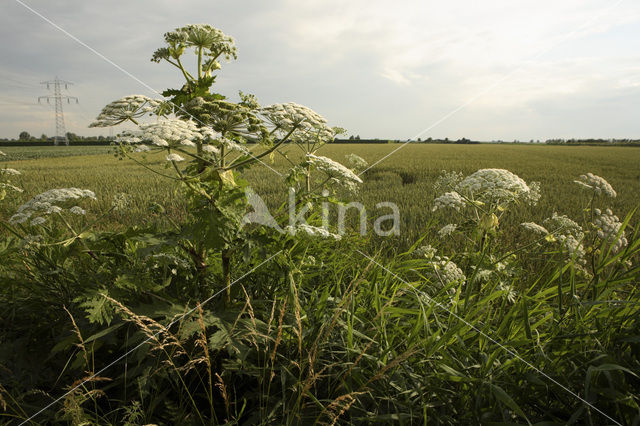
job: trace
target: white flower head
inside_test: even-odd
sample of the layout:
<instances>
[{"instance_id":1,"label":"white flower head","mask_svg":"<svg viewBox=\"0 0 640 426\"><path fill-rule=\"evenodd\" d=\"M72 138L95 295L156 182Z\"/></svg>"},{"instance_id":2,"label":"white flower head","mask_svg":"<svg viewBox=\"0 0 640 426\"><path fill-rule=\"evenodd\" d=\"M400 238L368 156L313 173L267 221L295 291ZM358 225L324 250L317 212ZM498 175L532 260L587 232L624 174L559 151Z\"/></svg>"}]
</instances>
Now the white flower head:
<instances>
[{"instance_id":1,"label":"white flower head","mask_svg":"<svg viewBox=\"0 0 640 426\"><path fill-rule=\"evenodd\" d=\"M183 157L178 154L174 153L173 153L166 156L166 160L169 161L176 162L180 162L185 160Z\"/></svg>"},{"instance_id":2,"label":"white flower head","mask_svg":"<svg viewBox=\"0 0 640 426\"><path fill-rule=\"evenodd\" d=\"M529 231L536 234L546 235L549 234L548 230L544 227L540 225L533 222L524 222L526 223L521 223L521 227L522 226Z\"/></svg>"},{"instance_id":3,"label":"white flower head","mask_svg":"<svg viewBox=\"0 0 640 426\"><path fill-rule=\"evenodd\" d=\"M35 213L42 213L47 214L60 213L63 209L56 204L63 204L71 200L77 200L83 198L96 199L94 192L89 190L76 188L61 188L59 189L53 189L37 195L22 205L18 207L16 214L9 219L13 223L22 223Z\"/></svg>"},{"instance_id":4,"label":"white flower head","mask_svg":"<svg viewBox=\"0 0 640 426\"><path fill-rule=\"evenodd\" d=\"M336 240L340 240L342 236L330 232L324 228L312 226L307 224L299 224L294 227L292 226L286 226L285 231L292 235L296 235L301 234L309 237L330 238Z\"/></svg>"},{"instance_id":5,"label":"white flower head","mask_svg":"<svg viewBox=\"0 0 640 426\"><path fill-rule=\"evenodd\" d=\"M87 211L78 206L74 206L69 209L69 211L70 213L78 215L85 215Z\"/></svg>"},{"instance_id":6,"label":"white flower head","mask_svg":"<svg viewBox=\"0 0 640 426\"><path fill-rule=\"evenodd\" d=\"M246 155L250 155L250 151L244 146L230 139L223 137L217 139L219 144L229 151L235 151L241 154Z\"/></svg>"},{"instance_id":7,"label":"white flower head","mask_svg":"<svg viewBox=\"0 0 640 426\"><path fill-rule=\"evenodd\" d=\"M352 153L345 156L348 162L351 166L354 169L359 170L363 170L367 168L369 164L368 163L368 162L361 157L353 153Z\"/></svg>"},{"instance_id":8,"label":"white flower head","mask_svg":"<svg viewBox=\"0 0 640 426\"><path fill-rule=\"evenodd\" d=\"M432 259L436 255L437 251L438 250L430 245L426 245L418 248L414 251L414 254L420 257L424 257L428 259Z\"/></svg>"},{"instance_id":9,"label":"white flower head","mask_svg":"<svg viewBox=\"0 0 640 426\"><path fill-rule=\"evenodd\" d=\"M134 152L138 153L141 152L147 152L151 150L147 145L142 144L135 146Z\"/></svg>"},{"instance_id":10,"label":"white flower head","mask_svg":"<svg viewBox=\"0 0 640 426\"><path fill-rule=\"evenodd\" d=\"M208 145L203 145L202 148L203 151L209 154L213 154L217 155L220 153L220 149L212 145L210 145L206 144Z\"/></svg>"},{"instance_id":11,"label":"white flower head","mask_svg":"<svg viewBox=\"0 0 640 426\"><path fill-rule=\"evenodd\" d=\"M594 209L594 218L592 224L596 230L596 234L599 239L612 245L612 252L617 253L629 244L624 231L621 232L622 224L617 216L608 208L604 213L598 209Z\"/></svg>"},{"instance_id":12,"label":"white flower head","mask_svg":"<svg viewBox=\"0 0 640 426\"><path fill-rule=\"evenodd\" d=\"M130 119L136 119L148 113L155 112L157 108L161 105L162 101L150 98L143 95L129 95L110 103L104 107L94 122L89 125L89 127L107 127L116 125Z\"/></svg>"},{"instance_id":13,"label":"white flower head","mask_svg":"<svg viewBox=\"0 0 640 426\"><path fill-rule=\"evenodd\" d=\"M587 173L586 175L581 175L578 180L573 181L578 184L582 187L586 188L592 191L597 195L603 194L609 197L614 198L617 196L616 192L610 184L603 178L599 176L595 175L591 173Z\"/></svg>"},{"instance_id":14,"label":"white flower head","mask_svg":"<svg viewBox=\"0 0 640 426\"><path fill-rule=\"evenodd\" d=\"M456 191L452 191L444 194L438 197L434 201L434 205L432 209L434 211L444 208L452 208L458 211L465 207L466 203L465 199Z\"/></svg>"},{"instance_id":15,"label":"white flower head","mask_svg":"<svg viewBox=\"0 0 640 426\"><path fill-rule=\"evenodd\" d=\"M30 224L33 226L36 226L44 224L46 221L47 220L43 217L37 217L32 220L31 220Z\"/></svg>"},{"instance_id":16,"label":"white flower head","mask_svg":"<svg viewBox=\"0 0 640 426\"><path fill-rule=\"evenodd\" d=\"M441 258L439 256L435 256L434 260L429 263L433 269L432 277L438 281L444 286L454 282L466 282L466 277L462 270L452 261L445 256Z\"/></svg>"},{"instance_id":17,"label":"white flower head","mask_svg":"<svg viewBox=\"0 0 640 426\"><path fill-rule=\"evenodd\" d=\"M457 224L448 224L444 226L437 232L440 237L444 237L449 236L457 229Z\"/></svg>"},{"instance_id":18,"label":"white flower head","mask_svg":"<svg viewBox=\"0 0 640 426\"><path fill-rule=\"evenodd\" d=\"M532 188L522 179L508 170L502 169L481 169L470 175L457 184L455 188L456 192L465 195L468 199L489 203L494 202L501 203L505 203L521 201L531 203L535 203L539 197L532 194ZM537 185L533 190L534 191L540 188Z\"/></svg>"},{"instance_id":19,"label":"white flower head","mask_svg":"<svg viewBox=\"0 0 640 426\"><path fill-rule=\"evenodd\" d=\"M544 220L545 225L547 225L547 229L550 229L552 233L556 234L565 235L571 235L579 240L583 239L584 233L582 227L576 222L571 219L565 215L559 215L555 211L551 217Z\"/></svg>"},{"instance_id":20,"label":"white flower head","mask_svg":"<svg viewBox=\"0 0 640 426\"><path fill-rule=\"evenodd\" d=\"M286 134L293 131L291 135L291 140L298 142L306 138L311 137L317 138L324 141L333 140L335 133L333 129L326 124L327 120L319 114L308 107L291 102L266 106L261 109L261 114L277 129L280 134Z\"/></svg>"},{"instance_id":21,"label":"white flower head","mask_svg":"<svg viewBox=\"0 0 640 426\"><path fill-rule=\"evenodd\" d=\"M208 127L200 128L191 120L168 119L140 125L138 131L130 131L124 132L118 137L117 141L127 143L149 142L157 146L166 147L176 145L188 145L205 139L215 137L219 135Z\"/></svg>"},{"instance_id":22,"label":"white flower head","mask_svg":"<svg viewBox=\"0 0 640 426\"><path fill-rule=\"evenodd\" d=\"M0 174L11 175L21 175L21 173L17 170L10 168L3 168L5 169L0 169Z\"/></svg>"},{"instance_id":23,"label":"white flower head","mask_svg":"<svg viewBox=\"0 0 640 426\"><path fill-rule=\"evenodd\" d=\"M321 156L317 156L313 154L306 154L307 161L334 180L335 182L340 184L351 190L358 187L356 185L364 182L351 170L339 163L326 157Z\"/></svg>"}]
</instances>

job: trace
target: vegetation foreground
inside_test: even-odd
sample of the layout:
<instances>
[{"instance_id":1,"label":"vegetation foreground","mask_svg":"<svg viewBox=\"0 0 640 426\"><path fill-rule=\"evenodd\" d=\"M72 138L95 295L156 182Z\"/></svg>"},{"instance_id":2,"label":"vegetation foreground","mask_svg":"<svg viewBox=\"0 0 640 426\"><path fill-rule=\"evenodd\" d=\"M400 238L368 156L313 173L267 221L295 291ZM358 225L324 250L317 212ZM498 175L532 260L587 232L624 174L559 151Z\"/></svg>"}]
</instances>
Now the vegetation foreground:
<instances>
[{"instance_id":1,"label":"vegetation foreground","mask_svg":"<svg viewBox=\"0 0 640 426\"><path fill-rule=\"evenodd\" d=\"M235 58L233 41L216 28L198 24L170 31L152 60L174 65L187 81L180 90L167 90L162 101L134 95L107 104L94 125L109 126L130 120L140 128L121 135L116 158L99 155L3 162L0 170L0 417L5 423L140 424L636 424L640 422L639 385L640 316L637 284L640 277L640 240L634 215L638 182L636 148L408 146L367 171L388 147L365 147L354 156L350 145L326 145L340 130L306 107L291 103L260 106L253 96L242 94L238 104L210 91L219 57ZM397 202L401 215L374 228L379 212L367 218L367 233L356 233L359 217L351 214L346 232L331 224L341 206L355 199L371 210L380 202ZM251 209L249 186L264 199L273 215L267 226L244 221ZM189 73L179 58L194 50L198 69ZM306 223L291 223L290 213L305 216ZM16 152L8 149L0 157L11 161ZM284 176L276 180L265 164ZM584 161L595 168L582 171Z\"/></svg>"}]
</instances>

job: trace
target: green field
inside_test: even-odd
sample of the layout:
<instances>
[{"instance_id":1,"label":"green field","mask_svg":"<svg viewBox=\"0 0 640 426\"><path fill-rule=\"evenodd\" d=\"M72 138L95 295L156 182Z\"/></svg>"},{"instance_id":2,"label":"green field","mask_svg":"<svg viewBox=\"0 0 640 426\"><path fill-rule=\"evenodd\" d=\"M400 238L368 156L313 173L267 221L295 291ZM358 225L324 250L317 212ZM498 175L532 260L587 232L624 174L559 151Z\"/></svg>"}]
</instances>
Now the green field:
<instances>
[{"instance_id":1,"label":"green field","mask_svg":"<svg viewBox=\"0 0 640 426\"><path fill-rule=\"evenodd\" d=\"M265 424L506 424L638 424L640 420L640 296L640 242L637 216L628 216L640 203L640 148L503 145L324 145L318 153L344 163L346 154L357 153L371 164L401 148L362 175L363 184L356 195L336 193L342 201L361 201L367 208L369 223L390 211L376 211L378 202L396 202L400 212L400 234L393 237L296 233L280 233L261 226L239 226L247 207L238 179L242 176L274 211L287 201L287 160L281 156L230 177L211 166L185 186L158 173L176 177L184 163L168 163L165 153L131 154L149 170L129 159L120 160L105 147L5 148L0 167L20 170L0 175L25 193L10 192L0 204L0 412L0 423L18 424L37 415L32 424ZM508 173L498 173L489 190L468 196L464 209L431 210L440 193L433 186L443 169L470 174L482 168L505 168L529 182L540 181L542 197L534 207L526 205L529 188L518 194ZM47 189L71 187L94 190L98 200L70 196L80 191L57 191L59 205L33 204L30 220L7 222L21 204ZM607 186L594 178L588 190L573 181L588 171L605 178L618 193L613 199L593 189ZM300 160L299 146L285 146L290 159ZM124 192L129 200L112 210L112 201ZM321 202L308 190L303 206ZM316 164L315 182L328 181ZM456 229L440 235L441 227L454 224ZM545 221L556 212L567 216ZM604 213L609 206L620 219Z\"/></svg>"},{"instance_id":2,"label":"green field","mask_svg":"<svg viewBox=\"0 0 640 426\"><path fill-rule=\"evenodd\" d=\"M364 203L373 217L389 212L374 210L375 203L386 201L394 202L399 206L402 220L400 240L405 244L413 242L425 229L434 215L431 211L432 203L436 195L431 187L443 170L461 172L466 175L482 168L503 168L511 171L527 181L540 181L543 196L536 207L523 209L522 214L534 221L539 221L557 211L579 219L587 197L573 181L581 174L591 172L608 180L619 194L610 204L611 208L622 216L640 204L640 147L535 146L517 145L425 145L374 144L364 145L338 144L322 147L319 153L344 163L346 154L356 153L372 164L400 147L398 151L369 170L362 176L364 183L361 191L354 199ZM185 213L182 201L174 191L175 187L170 180L161 178L130 161L117 159L106 153L109 147L61 147L13 148L3 149L7 156L0 159L4 164L24 172L19 181L25 190L24 199L50 188L65 187L80 187L95 191L99 201L94 207L95 213L108 208L115 194L126 193L132 196L132 206L128 216L118 215L110 218L113 223L128 225L157 221L163 224L163 218L148 214L148 206L154 203L161 203L173 218L179 220ZM246 173L246 177L255 191L264 198L272 208L287 201L286 186L282 177L265 167L258 164ZM151 156L148 160L150 165L162 171L166 165L163 156ZM287 162L280 157L275 157L275 164L267 164L285 174ZM0 211L6 217L14 206L5 203ZM291 146L288 150L294 157L298 150ZM506 220L519 220L516 215Z\"/></svg>"}]
</instances>

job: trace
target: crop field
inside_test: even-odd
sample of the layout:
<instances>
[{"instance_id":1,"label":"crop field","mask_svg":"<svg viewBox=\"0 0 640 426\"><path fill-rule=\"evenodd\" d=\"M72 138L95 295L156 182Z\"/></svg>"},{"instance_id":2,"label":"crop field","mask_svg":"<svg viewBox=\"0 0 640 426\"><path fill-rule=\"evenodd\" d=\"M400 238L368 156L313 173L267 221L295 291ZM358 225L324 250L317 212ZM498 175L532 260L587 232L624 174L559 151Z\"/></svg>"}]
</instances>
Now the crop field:
<instances>
[{"instance_id":1,"label":"crop field","mask_svg":"<svg viewBox=\"0 0 640 426\"><path fill-rule=\"evenodd\" d=\"M296 418L298 423L340 420L343 424L421 422L428 418L443 424L550 420L563 423L572 418L637 419L638 322L638 216L626 215L638 207L640 188L640 148L497 145L335 145L324 145L316 154L343 161L355 153L370 164L390 156L363 173L359 191L334 193L345 200L362 202L369 216L367 236L355 236L359 217L351 213L343 240L302 238L293 244L286 236L250 231L235 253L216 240L227 229L215 221L212 238L206 228L190 228L189 223L207 223L211 212L202 217L162 153L133 154L120 160L111 147L4 148L0 169L18 170L5 175L23 193L10 192L0 205L3 244L0 248L0 304L5 326L0 329L0 405L7 419L25 420L45 407L49 419L108 424L134 420L218 424L227 419L261 425ZM486 168L507 169L529 182L541 182L538 203L506 203L506 211L489 198L466 209L432 209L445 190L439 177L447 170L467 175ZM68 231L55 226L54 212L42 223L15 223L17 206L36 206L28 199L48 189L72 187L91 190L97 197L82 204L87 213L75 219L57 210ZM286 147L273 159L243 171L243 177L273 213L287 202L286 175L291 162L305 161L296 145ZM391 236L371 235L374 218L389 213L375 209L378 202L394 202L399 208L399 233ZM594 192L573 182L588 171L605 178L618 193L615 198ZM199 241L212 247L204 259L194 249ZM173 331L170 326L186 312L185 323ZM101 379L118 385L104 387L109 403L102 396ZM288 389L270 389L275 376L279 386L296 383ZM136 354L136 361L115 357L124 352ZM598 214L610 207L621 219ZM225 302L220 282L229 282ZM84 369L82 385L71 385ZM52 407L62 392L63 408ZM542 239L536 224L548 226ZM30 233L42 232L52 243ZM192 304L204 298L207 308ZM238 279L224 278L233 269ZM28 349L34 340L42 350ZM115 364L112 372L98 370Z\"/></svg>"},{"instance_id":2,"label":"crop field","mask_svg":"<svg viewBox=\"0 0 640 426\"><path fill-rule=\"evenodd\" d=\"M535 207L522 207L521 214L505 219L516 221L522 216L538 222L558 211L578 218L582 216L587 198L573 181L580 175L589 172L605 177L619 193L609 204L615 212L629 212L640 205L640 147L601 147L502 145L430 145L422 144L404 146L362 175L363 183L361 190L351 199L362 202L373 217L388 213L385 209L375 210L375 204L381 202L395 202L400 209L401 229L399 239L403 244L411 244L426 231L432 219L439 219L439 214L431 212L436 194L432 186L443 170L461 172L466 175L483 168L503 168L513 172L527 181L541 182L542 198ZM2 149L8 155L0 158L1 164L23 171L20 182L25 190L24 198L37 194L42 188L79 187L94 190L99 201L88 208L96 214L108 209L115 194L125 193L131 196L131 208L126 215L114 214L100 226L122 225L127 226L149 222L166 223L165 218L148 212L154 202L163 205L171 219L181 220L186 213L183 201L175 190L175 183L154 174L131 161L119 160L108 153L109 147L14 147ZM272 209L287 201L287 187L284 178L260 163L245 173L249 184ZM338 144L324 146L318 153L343 162L346 155L354 152L372 164L402 146L398 144ZM163 172L166 162L161 155L147 157L150 166ZM276 156L273 163L265 161L273 169L286 174L286 161ZM15 204L4 203L0 210L7 218ZM297 157L298 148L288 147L289 156ZM397 237L390 237L392 245L398 243Z\"/></svg>"}]
</instances>

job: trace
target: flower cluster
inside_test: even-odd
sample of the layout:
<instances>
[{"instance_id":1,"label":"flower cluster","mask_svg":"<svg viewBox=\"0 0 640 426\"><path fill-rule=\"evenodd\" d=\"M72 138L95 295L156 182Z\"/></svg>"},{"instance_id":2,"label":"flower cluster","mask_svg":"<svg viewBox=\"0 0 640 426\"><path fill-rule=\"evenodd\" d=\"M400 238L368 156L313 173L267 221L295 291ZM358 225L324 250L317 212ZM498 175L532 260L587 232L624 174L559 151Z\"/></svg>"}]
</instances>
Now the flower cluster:
<instances>
[{"instance_id":1,"label":"flower cluster","mask_svg":"<svg viewBox=\"0 0 640 426\"><path fill-rule=\"evenodd\" d=\"M129 131L123 132L116 141L128 143L150 142L155 145L161 147L168 147L178 145L187 146L189 147L195 145L193 141L201 141L208 138L214 138L220 135L208 128L199 128L192 120L169 119L140 125L138 131Z\"/></svg>"},{"instance_id":2,"label":"flower cluster","mask_svg":"<svg viewBox=\"0 0 640 426\"><path fill-rule=\"evenodd\" d=\"M281 104L274 104L263 107L260 112L275 128L281 134L292 132L291 137L293 141L299 141L306 137L312 136L325 141L332 140L335 135L334 130L326 124L327 120L319 114L305 106L294 103L283 103Z\"/></svg>"},{"instance_id":3,"label":"flower cluster","mask_svg":"<svg viewBox=\"0 0 640 426\"><path fill-rule=\"evenodd\" d=\"M204 54L207 59L203 62L201 70L205 76L210 76L213 71L221 67L217 59L221 56L228 60L237 58L237 51L232 37L228 36L218 29L205 24L195 24L177 28L173 31L165 33L164 38L168 47L159 48L154 53L151 60L154 62L159 62L164 59L173 64L184 52L187 47L192 47L197 49L202 48Z\"/></svg>"},{"instance_id":4,"label":"flower cluster","mask_svg":"<svg viewBox=\"0 0 640 426\"><path fill-rule=\"evenodd\" d=\"M617 253L622 249L627 246L628 242L625 236L625 231L619 232L622 225L617 216L608 208L604 213L598 209L594 209L594 218L592 223L596 229L597 236L600 240L605 241L611 244L613 253Z\"/></svg>"},{"instance_id":5,"label":"flower cluster","mask_svg":"<svg viewBox=\"0 0 640 426\"><path fill-rule=\"evenodd\" d=\"M448 224L444 226L438 231L438 235L442 238L451 235L457 228L457 224Z\"/></svg>"},{"instance_id":6,"label":"flower cluster","mask_svg":"<svg viewBox=\"0 0 640 426\"><path fill-rule=\"evenodd\" d=\"M534 202L538 199L531 194L532 188L522 179L508 170L502 169L481 169L470 175L457 184L455 190L459 193L464 195L470 199L477 200L487 203L495 202L502 203L506 203L519 201Z\"/></svg>"},{"instance_id":7,"label":"flower cluster","mask_svg":"<svg viewBox=\"0 0 640 426\"><path fill-rule=\"evenodd\" d=\"M220 144L223 147L229 151L235 151L241 154L246 155L250 155L250 151L244 146L234 141L234 140L222 137L217 140Z\"/></svg>"},{"instance_id":8,"label":"flower cluster","mask_svg":"<svg viewBox=\"0 0 640 426\"><path fill-rule=\"evenodd\" d=\"M415 256L424 257L428 259L432 259L436 255L437 249L433 247L430 245L426 245L418 248L414 251Z\"/></svg>"},{"instance_id":9,"label":"flower cluster","mask_svg":"<svg viewBox=\"0 0 640 426\"><path fill-rule=\"evenodd\" d=\"M96 199L94 192L77 188L63 188L59 189L53 189L37 195L19 207L16 213L9 220L11 224L24 223L35 214L41 214L48 215L62 212L63 208L57 205L66 203L72 200L77 200L83 198ZM45 222L45 218L41 216L31 219L31 225L38 225ZM69 211L75 214L83 214L84 210L77 206L73 206Z\"/></svg>"},{"instance_id":10,"label":"flower cluster","mask_svg":"<svg viewBox=\"0 0 640 426\"><path fill-rule=\"evenodd\" d=\"M461 210L467 203L478 204L496 204L500 206L514 202L523 202L534 206L540 198L540 187L537 182L533 182L529 185L521 178L507 170L501 169L481 169L461 180L461 174L454 172L448 173L444 172L434 186L438 189L451 189L435 199L433 211L446 207Z\"/></svg>"},{"instance_id":11,"label":"flower cluster","mask_svg":"<svg viewBox=\"0 0 640 426\"><path fill-rule=\"evenodd\" d=\"M461 209L465 206L465 201L463 197L459 193L452 191L453 192L448 192L438 197L434 201L434 205L432 209L434 211L444 208L452 208L459 211Z\"/></svg>"},{"instance_id":12,"label":"flower cluster","mask_svg":"<svg viewBox=\"0 0 640 426\"><path fill-rule=\"evenodd\" d=\"M610 184L603 178L599 176L595 175L591 173L587 173L586 175L581 175L578 180L573 181L583 187L593 191L595 195L599 195L603 194L609 197L614 198L617 196L616 192Z\"/></svg>"},{"instance_id":13,"label":"flower cluster","mask_svg":"<svg viewBox=\"0 0 640 426\"><path fill-rule=\"evenodd\" d=\"M335 240L340 240L342 236L330 232L324 228L312 226L307 224L299 224L294 227L292 226L286 226L285 231L291 235L296 235L300 233L309 237L331 238Z\"/></svg>"},{"instance_id":14,"label":"flower cluster","mask_svg":"<svg viewBox=\"0 0 640 426\"><path fill-rule=\"evenodd\" d=\"M0 174L9 175L21 175L21 173L17 170L10 168L2 168L4 169L0 169Z\"/></svg>"},{"instance_id":15,"label":"flower cluster","mask_svg":"<svg viewBox=\"0 0 640 426\"><path fill-rule=\"evenodd\" d=\"M585 264L586 262L585 257L586 253L583 244L577 239L572 235L559 235L558 240L569 257L574 260L579 264Z\"/></svg>"},{"instance_id":16,"label":"flower cluster","mask_svg":"<svg viewBox=\"0 0 640 426\"><path fill-rule=\"evenodd\" d=\"M577 223L565 215L560 215L556 212L554 212L551 217L544 220L545 225L547 225L547 229L551 229L554 234L565 235L571 235L581 240L584 235L582 227Z\"/></svg>"},{"instance_id":17,"label":"flower cluster","mask_svg":"<svg viewBox=\"0 0 640 426\"><path fill-rule=\"evenodd\" d=\"M466 276L460 268L446 256L442 256L436 255L437 249L429 245L425 245L418 248L414 251L414 255L428 259L428 264L432 271L430 277L435 281L439 282L443 285L449 284L452 282L462 282L466 281Z\"/></svg>"},{"instance_id":18,"label":"flower cluster","mask_svg":"<svg viewBox=\"0 0 640 426\"><path fill-rule=\"evenodd\" d=\"M442 170L441 175L438 177L433 185L434 193L442 193L449 192L454 190L456 186L464 177L463 173L454 171L448 172L446 170Z\"/></svg>"},{"instance_id":19,"label":"flower cluster","mask_svg":"<svg viewBox=\"0 0 640 426\"><path fill-rule=\"evenodd\" d=\"M434 271L434 277L438 279L443 286L454 282L466 282L466 277L462 270L453 262L447 257L434 256L433 260L430 263Z\"/></svg>"},{"instance_id":20,"label":"flower cluster","mask_svg":"<svg viewBox=\"0 0 640 426\"><path fill-rule=\"evenodd\" d=\"M533 222L524 222L526 223L521 223L521 227L522 226L527 230L535 234L547 235L549 234L548 230L544 227L540 225Z\"/></svg>"},{"instance_id":21,"label":"flower cluster","mask_svg":"<svg viewBox=\"0 0 640 426\"><path fill-rule=\"evenodd\" d=\"M154 113L162 103L162 101L150 98L143 95L129 95L112 102L105 106L97 117L95 122L91 123L88 127L107 127L117 125L128 120L135 122L136 119L148 113Z\"/></svg>"},{"instance_id":22,"label":"flower cluster","mask_svg":"<svg viewBox=\"0 0 640 426\"><path fill-rule=\"evenodd\" d=\"M0 200L3 200L6 194L7 189L17 192L23 192L22 189L15 186L10 183L10 177L22 174L17 170L10 168L4 168L0 170Z\"/></svg>"},{"instance_id":23,"label":"flower cluster","mask_svg":"<svg viewBox=\"0 0 640 426\"><path fill-rule=\"evenodd\" d=\"M326 157L321 156L317 156L313 154L307 154L306 157L308 162L331 178L335 182L342 185L348 189L354 191L357 189L357 185L364 182L351 170L339 163Z\"/></svg>"},{"instance_id":24,"label":"flower cluster","mask_svg":"<svg viewBox=\"0 0 640 426\"><path fill-rule=\"evenodd\" d=\"M361 157L356 154L352 153L345 156L352 169L357 170L363 170L367 168L369 164L368 163L368 162Z\"/></svg>"}]
</instances>

